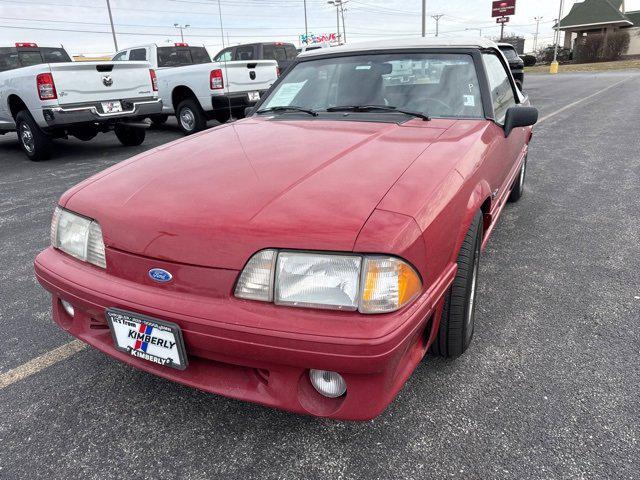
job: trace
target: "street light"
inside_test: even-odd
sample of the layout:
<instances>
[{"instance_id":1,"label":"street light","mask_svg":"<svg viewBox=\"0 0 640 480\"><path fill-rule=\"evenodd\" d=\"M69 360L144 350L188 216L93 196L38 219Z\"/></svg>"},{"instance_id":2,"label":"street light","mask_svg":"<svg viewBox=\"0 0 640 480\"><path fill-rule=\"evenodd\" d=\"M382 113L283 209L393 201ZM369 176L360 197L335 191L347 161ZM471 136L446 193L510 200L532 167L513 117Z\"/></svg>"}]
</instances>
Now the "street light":
<instances>
[{"instance_id":1,"label":"street light","mask_svg":"<svg viewBox=\"0 0 640 480\"><path fill-rule=\"evenodd\" d=\"M174 23L174 27L179 29L180 31L181 38L181 42L184 43L184 37L183 30L190 27L190 25L189 24L183 25L177 24L179 23Z\"/></svg>"},{"instance_id":2,"label":"street light","mask_svg":"<svg viewBox=\"0 0 640 480\"><path fill-rule=\"evenodd\" d=\"M482 36L482 29L480 28L465 28L465 31L474 31L474 30L479 32L479 36Z\"/></svg>"}]
</instances>

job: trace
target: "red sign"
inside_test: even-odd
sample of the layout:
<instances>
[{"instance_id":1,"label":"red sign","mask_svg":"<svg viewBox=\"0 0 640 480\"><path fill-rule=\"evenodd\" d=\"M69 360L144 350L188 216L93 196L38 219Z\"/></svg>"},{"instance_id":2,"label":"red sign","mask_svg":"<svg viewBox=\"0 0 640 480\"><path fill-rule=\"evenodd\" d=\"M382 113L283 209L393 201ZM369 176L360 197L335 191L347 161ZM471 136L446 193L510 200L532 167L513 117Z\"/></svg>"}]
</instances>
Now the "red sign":
<instances>
[{"instance_id":1,"label":"red sign","mask_svg":"<svg viewBox=\"0 0 640 480\"><path fill-rule=\"evenodd\" d=\"M493 2L492 7L492 17L501 17L511 15L515 15L516 4L516 0L499 0Z\"/></svg>"},{"instance_id":2,"label":"red sign","mask_svg":"<svg viewBox=\"0 0 640 480\"><path fill-rule=\"evenodd\" d=\"M501 24L508 23L509 21L509 17L498 17L500 18L496 18L496 23Z\"/></svg>"}]
</instances>

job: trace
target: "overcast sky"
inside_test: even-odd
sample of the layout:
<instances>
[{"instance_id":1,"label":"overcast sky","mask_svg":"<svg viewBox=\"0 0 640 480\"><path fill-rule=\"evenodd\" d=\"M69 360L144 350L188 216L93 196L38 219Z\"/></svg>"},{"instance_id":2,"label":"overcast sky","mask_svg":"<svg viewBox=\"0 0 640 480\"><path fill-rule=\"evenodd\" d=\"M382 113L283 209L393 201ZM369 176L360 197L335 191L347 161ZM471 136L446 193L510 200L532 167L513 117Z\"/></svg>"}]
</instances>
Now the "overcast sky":
<instances>
[{"instance_id":1,"label":"overcast sky","mask_svg":"<svg viewBox=\"0 0 640 480\"><path fill-rule=\"evenodd\" d=\"M106 0L0 0L0 46L11 45L19 41L50 45L63 44L71 53L90 55L113 53L115 49L109 27ZM174 23L191 25L185 32L185 41L191 44L205 44L212 53L217 52L222 46L217 0L111 0L119 48L148 43L172 43L180 41L179 31L173 27ZM298 44L298 36L304 32L304 15L303 0L220 0L225 41L234 44L256 41L289 41ZM346 5L345 19L348 43L378 38L419 35L421 31L421 0L350 0ZM428 20L428 35L435 34L435 21L430 15L445 14L440 20L440 31L443 36L464 35L478 35L478 30L465 32L465 28L482 28L482 36L491 37L499 36L499 28L490 16L491 0L427 0ZM554 34L551 27L558 14L559 0L517 0L517 13L510 21L505 32L523 35L528 38L527 49L532 48L532 39L536 29L534 17L541 16L539 43L550 43ZM325 0L307 0L308 31L317 34L336 32L336 9ZM640 0L626 0L627 11L640 9ZM565 15L575 1L565 0Z\"/></svg>"}]
</instances>

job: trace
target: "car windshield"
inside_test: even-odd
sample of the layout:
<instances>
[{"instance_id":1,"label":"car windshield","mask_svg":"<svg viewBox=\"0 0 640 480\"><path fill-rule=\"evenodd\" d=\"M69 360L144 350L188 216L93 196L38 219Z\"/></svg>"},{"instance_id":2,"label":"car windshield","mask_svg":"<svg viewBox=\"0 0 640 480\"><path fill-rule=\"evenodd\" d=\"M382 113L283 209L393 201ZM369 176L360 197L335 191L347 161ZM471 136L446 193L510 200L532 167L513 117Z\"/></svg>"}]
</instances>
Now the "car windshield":
<instances>
[{"instance_id":1,"label":"car windshield","mask_svg":"<svg viewBox=\"0 0 640 480\"><path fill-rule=\"evenodd\" d=\"M294 107L315 112L324 112L350 106L355 113L375 112L382 114L396 114L392 108L419 113L433 117L456 118L481 118L483 114L479 87L473 58L467 54L402 53L370 54L312 59L298 63L281 81L259 108L264 111L282 107ZM371 108L357 110L353 108L359 106L377 106L388 107L379 111ZM296 111L280 108L281 113Z\"/></svg>"}]
</instances>

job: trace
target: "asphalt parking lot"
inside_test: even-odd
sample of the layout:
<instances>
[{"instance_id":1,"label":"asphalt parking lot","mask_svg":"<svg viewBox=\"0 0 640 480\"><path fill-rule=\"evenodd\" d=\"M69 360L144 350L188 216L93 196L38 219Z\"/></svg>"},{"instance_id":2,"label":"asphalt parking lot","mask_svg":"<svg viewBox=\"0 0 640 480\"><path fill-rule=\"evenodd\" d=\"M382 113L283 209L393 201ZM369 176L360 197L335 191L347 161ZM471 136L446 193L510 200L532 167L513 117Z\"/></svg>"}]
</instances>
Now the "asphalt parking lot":
<instances>
[{"instance_id":1,"label":"asphalt parking lot","mask_svg":"<svg viewBox=\"0 0 640 480\"><path fill-rule=\"evenodd\" d=\"M453 362L427 356L390 408L375 421L347 423L298 416L193 390L133 369L87 347L30 376L0 388L0 478L244 478L276 479L299 478L466 478L481 479L640 478L640 248L640 72L527 76L525 89L542 114L530 151L526 194L518 204L507 207L483 257L475 339L468 353ZM57 198L73 184L136 153L182 137L170 124L149 131L146 143L136 148L121 147L113 135L100 134L93 142L59 141L57 157L44 163L30 163L20 151L14 134L0 136L0 350L0 376L73 340L50 320L50 299L33 278L32 260L48 243L50 217Z\"/></svg>"}]
</instances>

